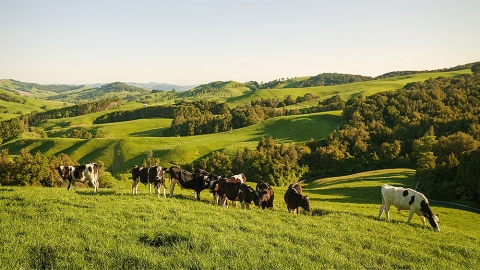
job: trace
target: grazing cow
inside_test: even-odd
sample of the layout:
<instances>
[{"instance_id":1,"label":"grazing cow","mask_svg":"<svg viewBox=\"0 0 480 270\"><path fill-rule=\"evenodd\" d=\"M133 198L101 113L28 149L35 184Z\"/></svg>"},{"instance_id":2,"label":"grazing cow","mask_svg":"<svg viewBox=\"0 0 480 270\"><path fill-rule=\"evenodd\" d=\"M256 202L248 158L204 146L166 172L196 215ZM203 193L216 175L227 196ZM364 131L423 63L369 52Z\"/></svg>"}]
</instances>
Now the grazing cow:
<instances>
[{"instance_id":1,"label":"grazing cow","mask_svg":"<svg viewBox=\"0 0 480 270\"><path fill-rule=\"evenodd\" d=\"M263 209L267 208L271 210L273 210L274 191L273 190L268 183L265 182L261 180L257 183L256 190L256 198L258 198L254 201L256 205L260 208L260 207Z\"/></svg>"},{"instance_id":2,"label":"grazing cow","mask_svg":"<svg viewBox=\"0 0 480 270\"><path fill-rule=\"evenodd\" d=\"M209 192L213 194L215 204L221 204L220 201L220 197L218 194L218 188L219 190L218 184L221 178L223 177L219 176L215 176L209 183ZM229 178L230 179L236 179L242 183L246 184L246 176L242 173L240 174L234 175ZM227 203L226 202L227 198L222 198L222 199L226 200L221 202ZM233 201L233 204L236 205L236 201ZM226 179L228 178L223 178Z\"/></svg>"},{"instance_id":3,"label":"grazing cow","mask_svg":"<svg viewBox=\"0 0 480 270\"><path fill-rule=\"evenodd\" d=\"M94 187L94 193L97 193L99 185L98 178L98 166L94 162L90 164L86 164L78 166L58 166L57 170L61 176L64 181L68 182L67 191L72 186L76 191L75 182L80 182L84 184L88 179Z\"/></svg>"},{"instance_id":4,"label":"grazing cow","mask_svg":"<svg viewBox=\"0 0 480 270\"><path fill-rule=\"evenodd\" d=\"M256 194L254 190L249 185L245 184L243 179L236 178L232 176L231 178L221 178L214 180L210 181L210 192L214 193L215 203L224 206L228 206L228 199L235 203L236 201L240 201L242 209L246 208L248 209L251 202L255 200Z\"/></svg>"},{"instance_id":5,"label":"grazing cow","mask_svg":"<svg viewBox=\"0 0 480 270\"><path fill-rule=\"evenodd\" d=\"M148 180L150 184L152 183L154 184L154 188L158 197L160 197L160 187L163 187L163 194L165 199L166 197L166 189L165 180L166 168L162 168L161 166L153 166L148 169Z\"/></svg>"},{"instance_id":6,"label":"grazing cow","mask_svg":"<svg viewBox=\"0 0 480 270\"><path fill-rule=\"evenodd\" d=\"M438 215L433 214L428 202L427 198L421 193L414 190L408 188L396 187L389 185L385 184L381 186L382 204L380 208L378 218L380 218L385 210L386 214L386 220L389 221L389 210L391 205L393 205L399 210L409 210L408 221L406 222L410 222L414 213L421 217L424 227L426 223L424 218L428 219L430 224L435 231L440 231Z\"/></svg>"},{"instance_id":7,"label":"grazing cow","mask_svg":"<svg viewBox=\"0 0 480 270\"><path fill-rule=\"evenodd\" d=\"M170 193L170 197L173 197L173 192L174 188L177 183L183 188L192 189L194 190L194 195L197 200L200 200L200 192L204 189L209 188L209 178L214 176L203 170L192 173L188 171L175 166L171 166L169 170L170 180L171 178Z\"/></svg>"},{"instance_id":8,"label":"grazing cow","mask_svg":"<svg viewBox=\"0 0 480 270\"><path fill-rule=\"evenodd\" d=\"M310 212L310 205L308 196L303 196L302 193L302 189L300 185L303 181L298 182L293 184L290 184L284 196L285 204L286 202L288 213L292 212L295 214L300 213L300 206L308 212Z\"/></svg>"},{"instance_id":9,"label":"grazing cow","mask_svg":"<svg viewBox=\"0 0 480 270\"><path fill-rule=\"evenodd\" d=\"M238 201L239 199L239 193L241 193L240 186L242 185L242 181L239 179L231 177L232 178L222 178L218 180L217 187L217 195L220 199L221 198L219 203L223 206L227 206L228 207L227 201L229 200L234 201Z\"/></svg>"},{"instance_id":10,"label":"grazing cow","mask_svg":"<svg viewBox=\"0 0 480 270\"><path fill-rule=\"evenodd\" d=\"M244 183L242 183L241 187L240 185L241 192L238 197L241 204L242 210L246 205L246 209L249 209L249 206L253 200L255 202L257 199L258 201L255 190L250 186Z\"/></svg>"}]
</instances>

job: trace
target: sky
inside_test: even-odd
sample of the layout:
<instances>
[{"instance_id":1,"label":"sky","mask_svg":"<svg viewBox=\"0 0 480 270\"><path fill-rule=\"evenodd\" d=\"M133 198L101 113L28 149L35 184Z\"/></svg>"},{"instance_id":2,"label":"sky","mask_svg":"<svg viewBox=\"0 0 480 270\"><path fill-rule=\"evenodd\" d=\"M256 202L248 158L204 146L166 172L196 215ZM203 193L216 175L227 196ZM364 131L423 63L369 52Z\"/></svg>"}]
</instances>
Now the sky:
<instances>
[{"instance_id":1,"label":"sky","mask_svg":"<svg viewBox=\"0 0 480 270\"><path fill-rule=\"evenodd\" d=\"M480 0L405 0L399 1L343 0L319 1L251 0L180 0L172 1L116 0L0 0L0 79L12 79L43 84L86 84L114 82L118 81L144 83L152 82L182 85L202 84L214 81L267 82L276 79L309 76L330 72L376 76L392 71L403 70L431 70L480 61Z\"/></svg>"}]
</instances>

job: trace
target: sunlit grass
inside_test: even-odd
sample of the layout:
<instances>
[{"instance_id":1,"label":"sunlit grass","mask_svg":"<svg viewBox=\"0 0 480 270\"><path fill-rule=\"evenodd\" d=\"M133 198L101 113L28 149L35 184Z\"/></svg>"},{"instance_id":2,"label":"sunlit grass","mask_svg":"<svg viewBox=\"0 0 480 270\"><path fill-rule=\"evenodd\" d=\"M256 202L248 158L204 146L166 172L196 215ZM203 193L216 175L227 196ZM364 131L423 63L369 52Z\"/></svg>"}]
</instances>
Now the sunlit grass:
<instances>
[{"instance_id":1,"label":"sunlit grass","mask_svg":"<svg viewBox=\"0 0 480 270\"><path fill-rule=\"evenodd\" d=\"M478 227L480 215L455 209L433 206L433 210L440 213L442 231L437 233L428 227L423 228L418 217L407 223L405 211L400 213L392 212L391 222L376 219L381 200L379 184L384 182L407 186L412 184L412 170L395 169L370 172L343 178L321 179L304 185L304 193L311 197L312 213L297 215L288 214L283 199L284 188L275 187L274 211L254 209L243 210L238 207L222 208L213 204L211 195L203 190L201 202L194 200L190 190L182 190L176 186L174 198L158 198L140 184L138 196L131 195L131 181L119 180L112 189L101 189L98 195L94 195L86 188L67 192L65 188L0 187L0 260L4 269L45 268L103 269L107 268L176 269L252 269L346 269L385 269L402 268L431 269L433 264L437 269L476 269L480 256ZM254 186L255 179L249 179Z\"/></svg>"}]
</instances>

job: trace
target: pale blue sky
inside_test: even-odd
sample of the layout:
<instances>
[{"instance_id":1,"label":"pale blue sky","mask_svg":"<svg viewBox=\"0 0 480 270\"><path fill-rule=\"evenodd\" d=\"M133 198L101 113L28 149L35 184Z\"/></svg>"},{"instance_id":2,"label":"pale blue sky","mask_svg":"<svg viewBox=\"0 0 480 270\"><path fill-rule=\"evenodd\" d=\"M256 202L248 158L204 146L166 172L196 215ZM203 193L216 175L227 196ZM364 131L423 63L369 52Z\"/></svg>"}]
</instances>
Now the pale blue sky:
<instances>
[{"instance_id":1,"label":"pale blue sky","mask_svg":"<svg viewBox=\"0 0 480 270\"><path fill-rule=\"evenodd\" d=\"M364 1L358 0L344 1L204 0L177 1L75 0L0 0L0 79L9 78L27 82L81 84L115 82L153 82L185 85L206 83L217 80L256 81L268 81L280 78L310 76L326 72L334 72L375 76L395 70L420 70L441 68L480 61L480 0L420 1Z\"/></svg>"}]
</instances>

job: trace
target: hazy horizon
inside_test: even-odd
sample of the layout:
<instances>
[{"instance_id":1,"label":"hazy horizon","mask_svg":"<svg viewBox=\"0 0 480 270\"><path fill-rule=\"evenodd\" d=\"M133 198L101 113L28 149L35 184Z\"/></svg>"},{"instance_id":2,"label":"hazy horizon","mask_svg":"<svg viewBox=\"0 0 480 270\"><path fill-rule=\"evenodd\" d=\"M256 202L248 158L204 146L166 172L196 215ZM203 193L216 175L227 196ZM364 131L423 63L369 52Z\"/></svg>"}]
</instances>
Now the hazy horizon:
<instances>
[{"instance_id":1,"label":"hazy horizon","mask_svg":"<svg viewBox=\"0 0 480 270\"><path fill-rule=\"evenodd\" d=\"M91 84L116 82L159 83L178 85L192 85L231 80L242 82L253 80L265 82L281 78L312 76L322 73L344 73L376 77L387 72L403 70L432 70L480 61L480 37L476 28L480 23L480 1L467 0L455 1L286 1L260 0L225 1L215 0L163 1L145 1L82 0L69 1L47 0L6 0L0 2L0 33L2 40L0 78L45 84Z\"/></svg>"}]
</instances>

